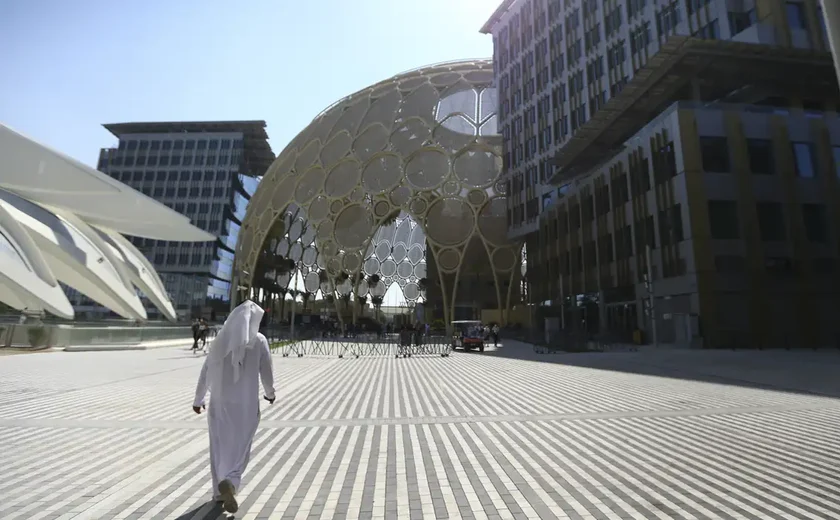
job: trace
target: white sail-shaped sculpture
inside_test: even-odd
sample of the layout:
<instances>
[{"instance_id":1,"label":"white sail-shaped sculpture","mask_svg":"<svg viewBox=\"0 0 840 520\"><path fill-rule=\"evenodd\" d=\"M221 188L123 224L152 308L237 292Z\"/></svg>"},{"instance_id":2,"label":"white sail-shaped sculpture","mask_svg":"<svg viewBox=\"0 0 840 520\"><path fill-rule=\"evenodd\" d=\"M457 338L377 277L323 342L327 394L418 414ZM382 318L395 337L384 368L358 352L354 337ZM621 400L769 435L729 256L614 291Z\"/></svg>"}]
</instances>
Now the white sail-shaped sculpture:
<instances>
[{"instance_id":1,"label":"white sail-shaped sculpture","mask_svg":"<svg viewBox=\"0 0 840 520\"><path fill-rule=\"evenodd\" d=\"M214 236L192 225L186 217L96 170L34 141L0 123L0 302L22 311L45 311L68 320L74 317L73 309L59 283L69 286L123 317L135 320L145 320L147 315L138 290L170 320L176 320L176 313L160 278L146 258L121 235L125 234L160 240L195 242L216 240Z\"/></svg>"}]
</instances>

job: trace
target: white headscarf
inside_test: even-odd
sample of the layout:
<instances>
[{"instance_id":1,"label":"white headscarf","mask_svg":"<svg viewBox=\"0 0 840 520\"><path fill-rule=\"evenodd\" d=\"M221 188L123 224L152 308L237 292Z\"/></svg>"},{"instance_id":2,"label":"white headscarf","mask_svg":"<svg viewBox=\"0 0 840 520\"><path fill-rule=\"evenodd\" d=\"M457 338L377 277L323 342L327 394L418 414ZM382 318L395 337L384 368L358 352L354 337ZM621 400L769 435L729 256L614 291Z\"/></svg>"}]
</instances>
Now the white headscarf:
<instances>
[{"instance_id":1,"label":"white headscarf","mask_svg":"<svg viewBox=\"0 0 840 520\"><path fill-rule=\"evenodd\" d=\"M217 336L213 341L208 358L208 373L211 392L220 390L225 363L231 363L233 368L234 382L238 381L240 373L240 367L247 350L255 345L260 323L265 311L255 303L249 300L239 305L231 312Z\"/></svg>"}]
</instances>

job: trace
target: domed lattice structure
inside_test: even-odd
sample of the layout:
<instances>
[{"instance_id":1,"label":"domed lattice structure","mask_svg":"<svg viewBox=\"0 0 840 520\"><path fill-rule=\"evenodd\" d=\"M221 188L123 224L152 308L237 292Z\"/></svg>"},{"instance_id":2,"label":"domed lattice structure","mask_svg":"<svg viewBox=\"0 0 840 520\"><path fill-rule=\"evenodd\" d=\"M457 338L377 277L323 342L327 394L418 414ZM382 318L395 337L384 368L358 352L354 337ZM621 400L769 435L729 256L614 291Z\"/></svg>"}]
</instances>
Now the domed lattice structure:
<instances>
[{"instance_id":1,"label":"domed lattice structure","mask_svg":"<svg viewBox=\"0 0 840 520\"><path fill-rule=\"evenodd\" d=\"M240 232L236 255L236 269L242 277L238 284L247 287L259 284L252 273L265 273L256 267L266 247L294 262L291 272L268 271L280 286L300 275L308 292L381 296L392 282L399 284L407 300L417 300L427 284L437 288L447 322L453 318L462 280L463 265L487 266L486 275L492 277L492 307L509 308L511 287L518 270L520 245L507 241L504 188L498 178L501 171L501 140L496 127L497 93L492 85L493 69L490 59L439 64L402 74L346 97L323 112L291 142L270 167L251 201ZM488 298L473 295L471 299L486 307ZM427 259L435 268L426 281Z\"/></svg>"}]
</instances>

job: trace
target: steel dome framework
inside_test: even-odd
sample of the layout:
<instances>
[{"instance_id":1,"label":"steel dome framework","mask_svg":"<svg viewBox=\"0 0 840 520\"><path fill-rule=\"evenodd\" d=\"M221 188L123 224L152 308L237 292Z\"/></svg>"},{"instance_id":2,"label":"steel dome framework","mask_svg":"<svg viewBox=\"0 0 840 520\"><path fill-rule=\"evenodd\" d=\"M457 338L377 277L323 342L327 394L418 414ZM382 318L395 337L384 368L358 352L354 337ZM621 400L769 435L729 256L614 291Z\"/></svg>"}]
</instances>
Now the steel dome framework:
<instances>
[{"instance_id":1,"label":"steel dome framework","mask_svg":"<svg viewBox=\"0 0 840 520\"><path fill-rule=\"evenodd\" d=\"M383 295L392 282L398 284L409 302L420 298L428 252L433 256L437 280L442 296L445 321L452 320L461 270L469 251L481 250L483 259L469 255L469 262L486 262L491 268L499 310L508 309L522 245L508 241L503 183L498 180L501 172L501 140L496 127L497 94L492 84L493 68L491 60L473 60L439 64L404 73L348 96L325 110L290 142L268 170L250 204L240 232L235 258L240 287L256 287L257 264L266 248L295 262L291 272L267 272L282 288L299 275L307 292L327 294ZM380 275L381 282L369 288L365 276Z\"/></svg>"}]
</instances>

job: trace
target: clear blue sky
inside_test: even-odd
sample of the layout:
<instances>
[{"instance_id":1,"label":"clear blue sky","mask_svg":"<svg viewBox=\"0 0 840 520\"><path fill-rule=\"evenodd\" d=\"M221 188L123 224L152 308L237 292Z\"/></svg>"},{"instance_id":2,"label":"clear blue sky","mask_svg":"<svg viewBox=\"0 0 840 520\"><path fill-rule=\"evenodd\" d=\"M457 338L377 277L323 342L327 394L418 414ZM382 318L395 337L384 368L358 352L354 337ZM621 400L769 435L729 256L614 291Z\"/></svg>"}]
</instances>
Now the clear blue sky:
<instances>
[{"instance_id":1,"label":"clear blue sky","mask_svg":"<svg viewBox=\"0 0 840 520\"><path fill-rule=\"evenodd\" d=\"M0 122L90 165L95 165L99 148L115 145L115 140L100 124L135 121L266 119L273 149L276 154L321 110L346 95L399 72L437 62L456 59L491 57L492 37L477 32L501 0L198 0L0 0Z\"/></svg>"}]
</instances>

